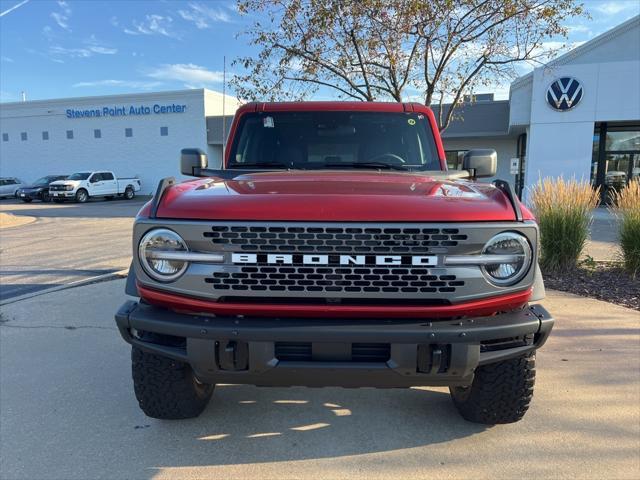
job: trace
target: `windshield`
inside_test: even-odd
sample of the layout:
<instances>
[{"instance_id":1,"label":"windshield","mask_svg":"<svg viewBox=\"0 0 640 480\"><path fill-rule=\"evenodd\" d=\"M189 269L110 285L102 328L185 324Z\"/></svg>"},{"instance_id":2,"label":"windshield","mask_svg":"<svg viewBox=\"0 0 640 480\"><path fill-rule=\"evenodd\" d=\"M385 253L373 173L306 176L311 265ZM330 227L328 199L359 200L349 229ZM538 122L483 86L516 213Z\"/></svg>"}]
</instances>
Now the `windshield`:
<instances>
[{"instance_id":1,"label":"windshield","mask_svg":"<svg viewBox=\"0 0 640 480\"><path fill-rule=\"evenodd\" d=\"M346 168L382 168L402 170L441 170L434 139L427 118L422 114L414 113L362 112L275 112L245 114L241 120L230 153L228 168L284 168L307 169Z\"/></svg>"},{"instance_id":2,"label":"windshield","mask_svg":"<svg viewBox=\"0 0 640 480\"><path fill-rule=\"evenodd\" d=\"M66 178L65 176L46 176L38 179L33 182L34 187L35 186L46 186L53 182L58 180L62 180Z\"/></svg>"},{"instance_id":3,"label":"windshield","mask_svg":"<svg viewBox=\"0 0 640 480\"><path fill-rule=\"evenodd\" d=\"M91 172L82 172L78 173L74 173L66 179L71 180L85 180L90 176Z\"/></svg>"}]
</instances>

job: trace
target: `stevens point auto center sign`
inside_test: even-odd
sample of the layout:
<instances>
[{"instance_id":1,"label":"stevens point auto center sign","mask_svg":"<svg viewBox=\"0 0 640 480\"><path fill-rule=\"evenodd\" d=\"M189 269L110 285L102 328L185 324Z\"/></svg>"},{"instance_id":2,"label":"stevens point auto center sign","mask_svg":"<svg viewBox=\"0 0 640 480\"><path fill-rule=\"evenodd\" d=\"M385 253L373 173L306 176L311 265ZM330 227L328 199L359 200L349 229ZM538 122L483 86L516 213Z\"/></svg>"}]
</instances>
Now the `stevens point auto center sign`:
<instances>
[{"instance_id":1,"label":"stevens point auto center sign","mask_svg":"<svg viewBox=\"0 0 640 480\"><path fill-rule=\"evenodd\" d=\"M157 114L184 113L188 105L170 104L163 105L155 104L151 106L145 105L128 105L86 109L66 109L65 114L67 118L84 118L107 117L142 116Z\"/></svg>"}]
</instances>

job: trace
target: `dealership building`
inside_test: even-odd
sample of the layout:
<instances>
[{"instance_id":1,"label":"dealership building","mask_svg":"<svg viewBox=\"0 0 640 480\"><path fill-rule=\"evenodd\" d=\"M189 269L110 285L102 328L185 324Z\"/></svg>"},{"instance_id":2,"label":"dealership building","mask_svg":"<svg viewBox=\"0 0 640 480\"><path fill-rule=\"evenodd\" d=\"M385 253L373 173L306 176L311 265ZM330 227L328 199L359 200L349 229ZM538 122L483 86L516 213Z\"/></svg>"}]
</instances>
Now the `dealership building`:
<instances>
[{"instance_id":1,"label":"dealership building","mask_svg":"<svg viewBox=\"0 0 640 480\"><path fill-rule=\"evenodd\" d=\"M142 182L142 194L151 194L161 179L168 176L179 176L179 152L184 147L200 148L207 153L213 166L219 165L222 157L222 137L221 133L223 108L228 112L234 112L239 105L237 99L219 93L202 88L178 91L101 96L6 103L0 105L0 176L18 177L28 182L48 174L68 174L79 171L112 170L118 176L138 176ZM206 119L213 119L214 130L209 133Z\"/></svg>"},{"instance_id":2,"label":"dealership building","mask_svg":"<svg viewBox=\"0 0 640 480\"><path fill-rule=\"evenodd\" d=\"M443 133L449 168L460 168L463 154L472 148L494 148L498 154L498 177L509 181L522 193L540 178L561 176L588 180L606 190L619 187L640 176L640 16L636 16L511 83L509 100L494 101L492 95L479 95L458 107L454 121ZM32 180L39 176L95 169L109 169L122 176L139 176L143 182L143 193L151 193L160 179L166 176L179 176L178 158L181 147L196 147L207 151L212 166L220 165L223 139L232 117L223 117L223 102L226 112L233 112L240 103L234 98L205 89L7 103L0 104L0 175Z\"/></svg>"}]
</instances>

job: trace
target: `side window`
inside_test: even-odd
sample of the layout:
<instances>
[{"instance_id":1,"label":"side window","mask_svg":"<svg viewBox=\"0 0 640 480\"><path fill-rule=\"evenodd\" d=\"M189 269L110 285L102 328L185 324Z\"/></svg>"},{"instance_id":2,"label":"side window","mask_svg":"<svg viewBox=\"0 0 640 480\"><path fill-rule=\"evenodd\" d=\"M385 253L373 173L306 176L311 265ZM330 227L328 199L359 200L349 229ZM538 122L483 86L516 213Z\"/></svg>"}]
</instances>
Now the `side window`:
<instances>
[{"instance_id":1,"label":"side window","mask_svg":"<svg viewBox=\"0 0 640 480\"><path fill-rule=\"evenodd\" d=\"M21 132L21 141L26 141L27 139L27 132Z\"/></svg>"},{"instance_id":2,"label":"side window","mask_svg":"<svg viewBox=\"0 0 640 480\"><path fill-rule=\"evenodd\" d=\"M9 134L7 133L3 133L2 135L2 139L4 142L8 142L9 140Z\"/></svg>"},{"instance_id":3,"label":"side window","mask_svg":"<svg viewBox=\"0 0 640 480\"><path fill-rule=\"evenodd\" d=\"M90 181L90 183L93 183L98 182L102 180L101 174L99 173L95 173L91 176Z\"/></svg>"},{"instance_id":4,"label":"side window","mask_svg":"<svg viewBox=\"0 0 640 480\"><path fill-rule=\"evenodd\" d=\"M9 178L11 179L7 179L6 184L9 185L13 185L18 183L16 179L14 178Z\"/></svg>"},{"instance_id":5,"label":"side window","mask_svg":"<svg viewBox=\"0 0 640 480\"><path fill-rule=\"evenodd\" d=\"M0 179L0 186L2 186L6 185L6 180L2 179Z\"/></svg>"},{"instance_id":6,"label":"side window","mask_svg":"<svg viewBox=\"0 0 640 480\"><path fill-rule=\"evenodd\" d=\"M114 180L114 177L112 173L108 172L104 172L100 175L102 176L102 180Z\"/></svg>"}]
</instances>

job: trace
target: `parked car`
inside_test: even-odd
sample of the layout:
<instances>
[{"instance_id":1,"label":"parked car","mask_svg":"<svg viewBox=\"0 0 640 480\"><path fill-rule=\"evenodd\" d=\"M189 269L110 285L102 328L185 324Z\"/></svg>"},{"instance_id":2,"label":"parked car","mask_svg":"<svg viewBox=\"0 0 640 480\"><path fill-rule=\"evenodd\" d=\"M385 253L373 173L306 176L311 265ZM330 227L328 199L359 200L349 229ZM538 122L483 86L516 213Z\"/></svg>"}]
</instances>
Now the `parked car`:
<instances>
[{"instance_id":1,"label":"parked car","mask_svg":"<svg viewBox=\"0 0 640 480\"><path fill-rule=\"evenodd\" d=\"M80 203L84 203L92 197L99 197L112 198L118 196L122 196L127 199L133 199L136 192L140 190L141 186L141 181L137 178L116 178L113 172L109 171L87 171L72 174L64 180L57 181L50 184L49 192L53 201L60 202L66 200L73 200Z\"/></svg>"},{"instance_id":2,"label":"parked car","mask_svg":"<svg viewBox=\"0 0 640 480\"><path fill-rule=\"evenodd\" d=\"M249 103L236 112L222 169L209 169L206 154L198 149L182 150L181 173L197 179L180 183L169 177L161 182L152 201L143 206L133 225L133 258L125 293L140 299L127 301L115 315L121 336L132 345L133 388L141 409L150 417L169 419L195 417L205 409L216 384L380 387L449 386L454 405L466 420L488 424L520 421L531 404L535 375L535 354L549 336L555 319L536 302L544 298L544 286L538 263L539 229L532 214L518 199L511 184L500 179L486 184L475 180L496 175L496 150L471 150L463 156L463 170L449 171L434 112L420 104L343 102Z\"/></svg>"},{"instance_id":3,"label":"parked car","mask_svg":"<svg viewBox=\"0 0 640 480\"><path fill-rule=\"evenodd\" d=\"M44 202L50 202L51 198L49 194L49 186L52 182L66 179L69 175L48 175L40 178L33 182L33 184L23 186L19 190L17 196L24 202L28 203L35 199Z\"/></svg>"},{"instance_id":4,"label":"parked car","mask_svg":"<svg viewBox=\"0 0 640 480\"><path fill-rule=\"evenodd\" d=\"M19 179L14 177L0 177L0 198L17 197L18 190L23 186L23 182Z\"/></svg>"}]
</instances>

